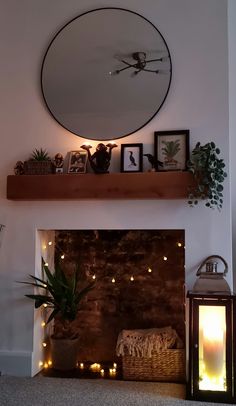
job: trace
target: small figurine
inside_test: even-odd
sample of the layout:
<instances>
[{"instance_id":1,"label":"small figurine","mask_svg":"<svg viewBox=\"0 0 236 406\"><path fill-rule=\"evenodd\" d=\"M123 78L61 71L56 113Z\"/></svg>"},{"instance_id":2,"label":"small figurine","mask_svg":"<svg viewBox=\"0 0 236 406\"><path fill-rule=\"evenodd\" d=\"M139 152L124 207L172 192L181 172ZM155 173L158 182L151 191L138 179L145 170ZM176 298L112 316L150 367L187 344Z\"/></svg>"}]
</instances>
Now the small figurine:
<instances>
[{"instance_id":1,"label":"small figurine","mask_svg":"<svg viewBox=\"0 0 236 406\"><path fill-rule=\"evenodd\" d=\"M90 152L91 145L87 145L85 144L80 147L84 149L88 152L88 159L90 163L90 165L92 169L95 173L100 174L109 173L108 169L110 165L111 156L113 147L114 148L118 146L114 143L110 143L106 145L102 144L104 143L99 143L96 148L96 151L95 151L92 156Z\"/></svg>"},{"instance_id":2,"label":"small figurine","mask_svg":"<svg viewBox=\"0 0 236 406\"><path fill-rule=\"evenodd\" d=\"M147 157L149 162L152 166L151 172L152 171L158 171L159 168L157 167L163 167L163 162L160 161L156 159L153 155L149 154L144 154L142 155Z\"/></svg>"},{"instance_id":3,"label":"small figurine","mask_svg":"<svg viewBox=\"0 0 236 406\"><path fill-rule=\"evenodd\" d=\"M15 175L23 175L24 173L24 163L21 161L17 161L16 166L15 164L14 171Z\"/></svg>"},{"instance_id":4,"label":"small figurine","mask_svg":"<svg viewBox=\"0 0 236 406\"><path fill-rule=\"evenodd\" d=\"M63 167L64 159L62 154L58 153L57 153L54 158L53 164L54 168L54 172L57 173L63 173Z\"/></svg>"}]
</instances>

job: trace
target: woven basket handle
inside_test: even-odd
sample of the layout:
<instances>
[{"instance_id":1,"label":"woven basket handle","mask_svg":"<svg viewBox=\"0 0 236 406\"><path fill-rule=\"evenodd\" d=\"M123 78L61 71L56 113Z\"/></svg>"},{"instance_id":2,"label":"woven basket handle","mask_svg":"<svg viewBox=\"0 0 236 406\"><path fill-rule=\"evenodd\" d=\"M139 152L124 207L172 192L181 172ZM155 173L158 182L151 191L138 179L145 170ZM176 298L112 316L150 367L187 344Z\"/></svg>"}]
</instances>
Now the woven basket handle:
<instances>
[{"instance_id":1,"label":"woven basket handle","mask_svg":"<svg viewBox=\"0 0 236 406\"><path fill-rule=\"evenodd\" d=\"M212 255L208 257L202 262L202 263L199 267L196 274L198 277L201 273L201 271L203 267L210 259L214 258L218 258L224 263L225 267L223 274L223 276L224 274L225 276L228 271L228 265L225 259L222 257L218 255Z\"/></svg>"}]
</instances>

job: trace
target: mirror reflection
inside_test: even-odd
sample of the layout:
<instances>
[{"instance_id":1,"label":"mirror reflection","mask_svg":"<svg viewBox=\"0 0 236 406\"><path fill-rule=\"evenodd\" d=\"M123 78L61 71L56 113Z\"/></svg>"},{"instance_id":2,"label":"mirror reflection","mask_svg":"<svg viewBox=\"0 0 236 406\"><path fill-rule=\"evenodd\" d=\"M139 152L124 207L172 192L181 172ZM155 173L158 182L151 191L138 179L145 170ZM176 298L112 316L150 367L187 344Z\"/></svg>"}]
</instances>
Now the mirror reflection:
<instances>
[{"instance_id":1,"label":"mirror reflection","mask_svg":"<svg viewBox=\"0 0 236 406\"><path fill-rule=\"evenodd\" d=\"M95 140L109 140L124 137L140 129L152 119L157 113L166 99L171 80L171 59L167 45L163 37L154 25L142 16L129 10L117 8L102 8L87 12L77 17L64 26L53 39L48 48L43 61L41 76L42 91L47 107L56 120L64 127L73 133L82 137Z\"/></svg>"}]
</instances>

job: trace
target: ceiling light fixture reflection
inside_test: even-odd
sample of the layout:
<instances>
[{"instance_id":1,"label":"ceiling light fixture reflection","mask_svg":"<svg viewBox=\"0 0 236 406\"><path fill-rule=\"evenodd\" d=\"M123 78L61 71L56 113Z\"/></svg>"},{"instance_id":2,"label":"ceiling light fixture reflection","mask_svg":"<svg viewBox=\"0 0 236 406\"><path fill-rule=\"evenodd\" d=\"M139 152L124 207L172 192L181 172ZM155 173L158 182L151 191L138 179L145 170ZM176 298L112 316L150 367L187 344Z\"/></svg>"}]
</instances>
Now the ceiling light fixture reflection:
<instances>
[{"instance_id":1,"label":"ceiling light fixture reflection","mask_svg":"<svg viewBox=\"0 0 236 406\"><path fill-rule=\"evenodd\" d=\"M161 57L159 58L146 60L146 53L144 52L136 52L132 53L132 58L137 62L133 63L130 63L123 59L119 60L121 62L126 65L126 66L120 69L118 69L114 71L109 72L110 75L116 75L123 71L127 70L131 68L135 70L132 72L132 76L136 75L142 71L154 73L158 74L161 73L165 73L165 71L158 69L150 69L146 68L146 65L150 63L157 62L163 62L169 59L169 56L165 57Z\"/></svg>"}]
</instances>

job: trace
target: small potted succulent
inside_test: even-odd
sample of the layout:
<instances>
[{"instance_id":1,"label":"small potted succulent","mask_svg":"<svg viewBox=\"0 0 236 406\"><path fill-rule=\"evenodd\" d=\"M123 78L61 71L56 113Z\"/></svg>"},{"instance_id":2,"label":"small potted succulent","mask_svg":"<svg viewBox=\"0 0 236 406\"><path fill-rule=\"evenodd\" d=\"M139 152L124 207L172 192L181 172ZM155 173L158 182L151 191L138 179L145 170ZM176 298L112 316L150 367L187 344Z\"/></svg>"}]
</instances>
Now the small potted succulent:
<instances>
[{"instance_id":1,"label":"small potted succulent","mask_svg":"<svg viewBox=\"0 0 236 406\"><path fill-rule=\"evenodd\" d=\"M78 267L68 278L57 264L54 273L50 271L43 261L43 266L46 276L46 280L38 278L32 275L29 275L31 282L20 282L32 286L40 291L34 294L25 294L26 297L34 300L36 309L46 304L50 312L46 324L54 321L54 328L50 339L52 362L53 368L60 370L70 370L76 367L79 339L75 329L73 327L73 322L76 318L83 298L92 290L95 284L94 281L85 285L79 278L79 271Z\"/></svg>"},{"instance_id":2,"label":"small potted succulent","mask_svg":"<svg viewBox=\"0 0 236 406\"><path fill-rule=\"evenodd\" d=\"M47 151L41 148L39 149L34 149L32 153L30 159L24 162L24 174L29 175L43 175L52 173L53 166L52 165L52 161L47 152Z\"/></svg>"},{"instance_id":3,"label":"small potted succulent","mask_svg":"<svg viewBox=\"0 0 236 406\"><path fill-rule=\"evenodd\" d=\"M225 171L225 164L223 159L219 157L220 149L216 147L215 142L210 142L204 145L198 142L192 152L188 165L188 169L193 175L195 183L194 186L189 188L188 201L189 205L192 206L197 205L199 200L203 200L205 202L205 206L211 208L221 210L223 203L223 183L228 174Z\"/></svg>"}]
</instances>

